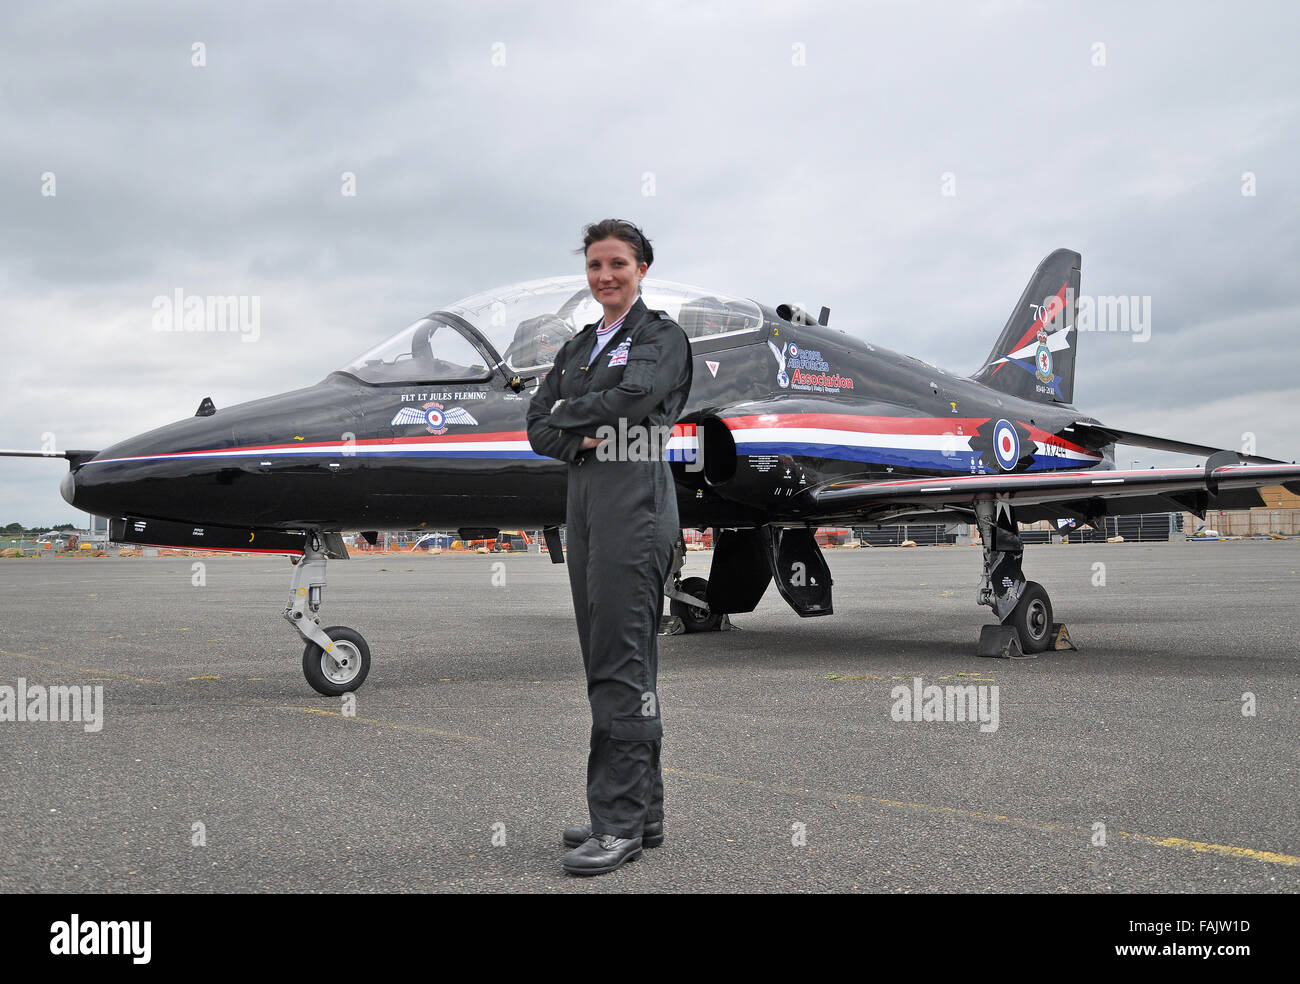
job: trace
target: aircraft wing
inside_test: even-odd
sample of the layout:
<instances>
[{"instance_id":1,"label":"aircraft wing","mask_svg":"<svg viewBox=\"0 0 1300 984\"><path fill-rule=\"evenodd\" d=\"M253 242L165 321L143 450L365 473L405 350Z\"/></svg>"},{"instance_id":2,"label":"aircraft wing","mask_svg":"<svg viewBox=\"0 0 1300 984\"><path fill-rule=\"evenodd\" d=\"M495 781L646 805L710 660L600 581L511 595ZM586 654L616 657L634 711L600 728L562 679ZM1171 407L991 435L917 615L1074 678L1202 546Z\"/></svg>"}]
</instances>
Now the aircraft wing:
<instances>
[{"instance_id":1,"label":"aircraft wing","mask_svg":"<svg viewBox=\"0 0 1300 984\"><path fill-rule=\"evenodd\" d=\"M1128 471L1077 471L957 476L945 478L912 478L879 482L843 481L828 484L810 492L819 513L874 520L886 516L969 513L978 498L1001 499L1014 507L1021 521L1075 516L1089 520L1107 515L1186 510L1203 516L1207 509L1241 509L1265 504L1257 489L1280 484L1300 494L1300 465L1249 465L1223 462L1223 452L1211 457L1204 468L1181 468Z\"/></svg>"}]
</instances>

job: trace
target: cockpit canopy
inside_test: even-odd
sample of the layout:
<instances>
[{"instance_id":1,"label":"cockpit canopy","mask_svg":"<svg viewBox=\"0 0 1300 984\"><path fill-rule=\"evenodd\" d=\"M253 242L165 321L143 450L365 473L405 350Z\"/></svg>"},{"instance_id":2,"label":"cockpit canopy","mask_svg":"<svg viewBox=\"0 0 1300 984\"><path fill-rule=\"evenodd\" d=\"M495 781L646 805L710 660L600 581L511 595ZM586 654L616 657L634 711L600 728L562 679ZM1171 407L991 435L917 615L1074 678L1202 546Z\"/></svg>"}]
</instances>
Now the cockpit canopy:
<instances>
[{"instance_id":1,"label":"cockpit canopy","mask_svg":"<svg viewBox=\"0 0 1300 984\"><path fill-rule=\"evenodd\" d=\"M591 295L584 276L536 280L474 295L421 319L362 355L342 370L366 382L376 384L441 383L486 381L500 362L511 375L537 375L553 364L557 352L570 337L602 316L602 308ZM756 303L674 283L647 279L642 282L642 296L648 308L665 311L678 322L692 340L761 329L763 314Z\"/></svg>"}]
</instances>

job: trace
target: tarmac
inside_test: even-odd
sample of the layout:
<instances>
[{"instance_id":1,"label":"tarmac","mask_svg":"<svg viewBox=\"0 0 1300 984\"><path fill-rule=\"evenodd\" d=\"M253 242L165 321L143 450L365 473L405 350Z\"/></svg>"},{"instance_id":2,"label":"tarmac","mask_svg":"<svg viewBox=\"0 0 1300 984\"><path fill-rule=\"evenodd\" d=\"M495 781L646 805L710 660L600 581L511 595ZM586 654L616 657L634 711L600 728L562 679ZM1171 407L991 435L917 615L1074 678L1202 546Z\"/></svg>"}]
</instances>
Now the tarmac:
<instances>
[{"instance_id":1,"label":"tarmac","mask_svg":"<svg viewBox=\"0 0 1300 984\"><path fill-rule=\"evenodd\" d=\"M800 620L771 586L755 613L732 616L738 631L661 637L659 693L665 732L666 844L610 875L580 880L561 871L561 827L583 821L588 709L565 571L543 555L377 556L330 563L323 624L347 624L366 635L374 662L352 708L310 690L301 673L302 642L281 616L293 570L284 557L0 560L0 686L103 686L103 724L0 719L0 892L801 892L1294 893L1300 890L1300 647L1297 643L1300 541L1029 546L1024 570L1045 585L1079 649L1013 661L976 658L978 632L991 613L974 605L981 563L978 547L830 550L835 615ZM922 686L996 687L997 720L909 720L916 677ZM710 553L690 553L685 574L706 576Z\"/></svg>"}]
</instances>

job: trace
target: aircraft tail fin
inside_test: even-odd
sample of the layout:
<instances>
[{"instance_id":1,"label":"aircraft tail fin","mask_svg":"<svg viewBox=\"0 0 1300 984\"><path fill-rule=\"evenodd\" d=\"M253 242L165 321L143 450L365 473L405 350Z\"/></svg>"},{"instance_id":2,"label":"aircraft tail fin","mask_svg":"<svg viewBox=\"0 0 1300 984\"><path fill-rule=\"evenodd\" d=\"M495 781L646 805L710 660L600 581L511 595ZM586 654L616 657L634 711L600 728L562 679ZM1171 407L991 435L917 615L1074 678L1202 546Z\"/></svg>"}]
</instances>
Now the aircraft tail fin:
<instances>
[{"instance_id":1,"label":"aircraft tail fin","mask_svg":"<svg viewBox=\"0 0 1300 984\"><path fill-rule=\"evenodd\" d=\"M1013 396L1049 403L1072 403L1077 339L1076 319L1080 281L1081 254L1067 249L1057 249L1047 256L1038 266L1012 312L1000 336L981 369L972 377L975 381Z\"/></svg>"}]
</instances>

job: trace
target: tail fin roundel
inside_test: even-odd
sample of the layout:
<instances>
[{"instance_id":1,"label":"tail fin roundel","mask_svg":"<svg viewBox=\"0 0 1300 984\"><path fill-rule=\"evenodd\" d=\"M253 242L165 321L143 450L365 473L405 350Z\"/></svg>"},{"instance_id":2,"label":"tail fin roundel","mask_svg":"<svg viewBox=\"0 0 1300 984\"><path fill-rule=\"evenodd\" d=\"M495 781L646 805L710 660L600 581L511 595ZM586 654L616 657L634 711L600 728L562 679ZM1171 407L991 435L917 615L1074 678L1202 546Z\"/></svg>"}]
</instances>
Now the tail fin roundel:
<instances>
[{"instance_id":1,"label":"tail fin roundel","mask_svg":"<svg viewBox=\"0 0 1300 984\"><path fill-rule=\"evenodd\" d=\"M996 344L982 367L972 378L976 381L1012 396L1048 403L1073 403L1073 393L1077 336L1076 319L1080 281L1081 254L1067 249L1057 249L1041 261L1013 310Z\"/></svg>"}]
</instances>

